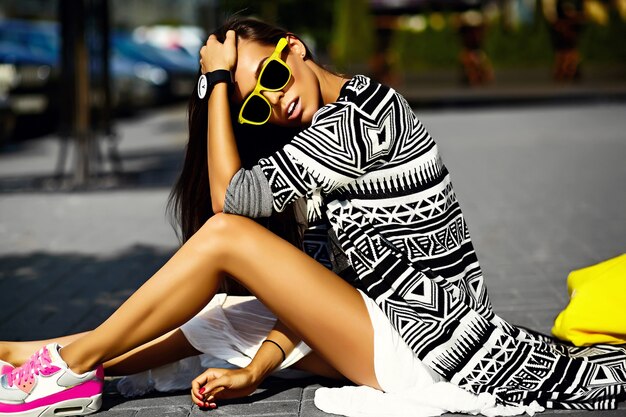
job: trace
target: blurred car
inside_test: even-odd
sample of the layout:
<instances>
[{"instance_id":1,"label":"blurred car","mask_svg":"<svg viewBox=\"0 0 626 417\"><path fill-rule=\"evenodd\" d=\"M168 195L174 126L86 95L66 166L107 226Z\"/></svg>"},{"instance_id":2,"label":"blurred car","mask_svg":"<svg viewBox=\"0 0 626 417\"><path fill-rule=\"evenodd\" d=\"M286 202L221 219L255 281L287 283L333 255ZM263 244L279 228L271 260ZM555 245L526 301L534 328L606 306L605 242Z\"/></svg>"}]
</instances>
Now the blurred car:
<instances>
[{"instance_id":1,"label":"blurred car","mask_svg":"<svg viewBox=\"0 0 626 417\"><path fill-rule=\"evenodd\" d=\"M148 43L161 49L170 50L179 50L183 51L193 58L195 65L199 55L199 51L206 41L207 36L205 30L198 26L182 25L177 26L161 25L154 25L152 26L140 26L133 30L133 38L140 43Z\"/></svg>"},{"instance_id":2,"label":"blurred car","mask_svg":"<svg viewBox=\"0 0 626 417\"><path fill-rule=\"evenodd\" d=\"M0 64L0 148L11 135L15 124L15 116L12 112L8 98L8 91L15 79L15 69L12 65Z\"/></svg>"},{"instance_id":3,"label":"blurred car","mask_svg":"<svg viewBox=\"0 0 626 417\"><path fill-rule=\"evenodd\" d=\"M158 91L159 85L151 80L139 77L136 71L136 62L125 57L113 51L111 55L110 61L112 82L111 97L113 107L119 112L124 113L132 113L137 110L153 105L158 101Z\"/></svg>"},{"instance_id":4,"label":"blurred car","mask_svg":"<svg viewBox=\"0 0 626 417\"><path fill-rule=\"evenodd\" d=\"M29 119L33 116L43 117L47 120L56 121L59 104L60 55L61 51L60 26L55 22L39 22L20 20L0 20L0 114L0 118L7 129L23 119ZM164 50L148 44L136 42L128 32L114 32L110 39L110 64L113 108L127 112L154 104L190 96L195 86L198 64L197 60L181 50ZM100 70L94 60L90 60L91 79L97 78Z\"/></svg>"},{"instance_id":5,"label":"blurred car","mask_svg":"<svg viewBox=\"0 0 626 417\"><path fill-rule=\"evenodd\" d=\"M146 43L140 43L134 40L131 33L118 31L113 34L111 40L111 48L114 54L118 54L128 60L134 62L134 74L140 79L154 84L160 102L165 102L183 97L187 97L193 92L197 79L197 73L199 65L197 60L181 50L165 50Z\"/></svg>"},{"instance_id":6,"label":"blurred car","mask_svg":"<svg viewBox=\"0 0 626 417\"><path fill-rule=\"evenodd\" d=\"M0 21L0 83L0 89L5 97L6 104L15 121L25 117L43 115L54 117L57 108L58 68L58 58L55 41L58 37L56 25L48 23L34 23L16 20ZM10 126L15 126L16 122L12 122Z\"/></svg>"}]
</instances>

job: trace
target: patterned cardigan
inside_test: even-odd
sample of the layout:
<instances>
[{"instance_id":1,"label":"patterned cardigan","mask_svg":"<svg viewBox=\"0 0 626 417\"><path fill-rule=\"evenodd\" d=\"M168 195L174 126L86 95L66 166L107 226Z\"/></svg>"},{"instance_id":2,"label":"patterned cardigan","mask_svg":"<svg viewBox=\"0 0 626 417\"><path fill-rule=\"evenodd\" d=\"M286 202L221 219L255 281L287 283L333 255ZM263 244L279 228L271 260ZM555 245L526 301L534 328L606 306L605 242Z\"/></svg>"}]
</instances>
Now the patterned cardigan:
<instances>
[{"instance_id":1,"label":"patterned cardigan","mask_svg":"<svg viewBox=\"0 0 626 417\"><path fill-rule=\"evenodd\" d=\"M275 154L262 160L250 171L241 170L233 179L227 192L225 211L254 217L270 215L272 210L280 211L301 197L307 198L309 222L327 227L356 276L355 285L375 301L417 356L427 365L446 379L474 393L488 392L494 394L500 403L509 405L537 403L549 408L593 409L613 408L626 397L626 349L615 347L574 348L559 344L547 337L517 328L504 321L493 312L465 220L454 192L448 171L442 162L436 144L403 97L392 89L362 76L356 76L345 84L337 101L321 108L315 115L311 125ZM308 239L304 249L309 253L324 254L323 248Z\"/></svg>"}]
</instances>

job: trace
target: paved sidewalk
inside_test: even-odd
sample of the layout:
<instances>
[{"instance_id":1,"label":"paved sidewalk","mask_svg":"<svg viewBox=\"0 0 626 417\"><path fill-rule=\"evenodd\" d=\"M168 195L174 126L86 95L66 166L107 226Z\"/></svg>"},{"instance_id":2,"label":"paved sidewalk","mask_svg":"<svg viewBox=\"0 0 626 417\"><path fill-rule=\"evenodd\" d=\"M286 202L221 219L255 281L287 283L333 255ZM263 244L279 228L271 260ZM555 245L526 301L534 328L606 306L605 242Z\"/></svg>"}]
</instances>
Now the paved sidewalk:
<instances>
[{"instance_id":1,"label":"paved sidewalk","mask_svg":"<svg viewBox=\"0 0 626 417\"><path fill-rule=\"evenodd\" d=\"M626 104L593 103L575 106L548 106L481 110L419 111L419 115L438 142L469 224L495 310L508 321L549 333L553 318L567 303L565 280L568 272L626 252ZM165 201L177 172L185 141L185 107L175 106L119 123L120 149L126 171L131 173L123 186L83 192L54 192L42 178L53 170L58 144L53 136L26 142L0 154L0 306L0 340L24 340L82 331L96 326L169 258L178 243L165 215ZM110 384L100 416L115 417L211 415L228 416L326 416L312 405L313 391L322 380L306 380L296 385L272 380L250 398L226 404L208 414L191 406L187 393L150 396L129 401L113 393L114 384ZM546 415L626 416L626 404L618 410L611 412L547 412Z\"/></svg>"}]
</instances>

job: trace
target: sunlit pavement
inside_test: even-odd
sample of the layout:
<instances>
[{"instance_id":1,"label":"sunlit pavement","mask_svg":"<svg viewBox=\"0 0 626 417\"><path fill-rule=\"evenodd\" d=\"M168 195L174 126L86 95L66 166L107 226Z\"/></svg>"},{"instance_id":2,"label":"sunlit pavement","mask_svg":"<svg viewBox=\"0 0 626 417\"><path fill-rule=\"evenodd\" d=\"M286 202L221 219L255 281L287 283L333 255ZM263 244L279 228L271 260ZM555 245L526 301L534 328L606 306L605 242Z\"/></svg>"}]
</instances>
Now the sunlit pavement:
<instances>
[{"instance_id":1,"label":"sunlit pavement","mask_svg":"<svg viewBox=\"0 0 626 417\"><path fill-rule=\"evenodd\" d=\"M569 271L626 253L626 103L590 104L417 112L439 144L466 216L496 312L509 321L544 332L550 331L554 316L568 303L565 281ZM43 338L85 330L97 325L169 258L178 243L164 211L167 197L181 160L186 137L185 107L175 105L137 118L118 122L121 155L128 179L116 187L77 192L54 192L44 177L54 170L58 141L52 136L19 144L0 154L0 306L0 340ZM273 381L248 399L223 405L211 414L227 416L323 416L312 403L316 381L305 381L297 386ZM112 393L105 398L101 416L171 416L206 415L191 405L186 392L128 400ZM626 414L625 404L616 412L550 412L545 414L618 416Z\"/></svg>"}]
</instances>

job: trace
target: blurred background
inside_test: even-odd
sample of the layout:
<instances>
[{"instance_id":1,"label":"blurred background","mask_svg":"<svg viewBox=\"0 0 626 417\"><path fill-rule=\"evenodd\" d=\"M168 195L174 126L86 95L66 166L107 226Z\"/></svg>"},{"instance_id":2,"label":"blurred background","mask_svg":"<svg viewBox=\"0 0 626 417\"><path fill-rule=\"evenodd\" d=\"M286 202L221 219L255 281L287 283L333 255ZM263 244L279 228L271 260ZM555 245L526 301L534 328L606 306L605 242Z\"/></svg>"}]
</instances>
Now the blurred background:
<instances>
[{"instance_id":1,"label":"blurred background","mask_svg":"<svg viewBox=\"0 0 626 417\"><path fill-rule=\"evenodd\" d=\"M397 87L415 107L487 103L500 100L574 99L599 95L620 96L626 89L626 0L275 0L269 1L203 0L0 0L0 149L29 138L53 132L84 142L97 136L113 136L115 120L183 100L191 93L196 79L198 50L209 32L226 16L238 12L257 16L282 25L303 36L322 63L345 73L364 73ZM89 170L82 166L83 174L77 181L84 182Z\"/></svg>"}]
</instances>

